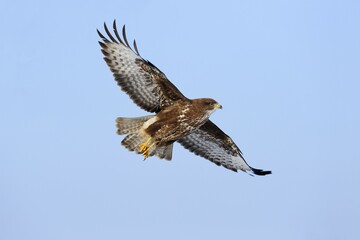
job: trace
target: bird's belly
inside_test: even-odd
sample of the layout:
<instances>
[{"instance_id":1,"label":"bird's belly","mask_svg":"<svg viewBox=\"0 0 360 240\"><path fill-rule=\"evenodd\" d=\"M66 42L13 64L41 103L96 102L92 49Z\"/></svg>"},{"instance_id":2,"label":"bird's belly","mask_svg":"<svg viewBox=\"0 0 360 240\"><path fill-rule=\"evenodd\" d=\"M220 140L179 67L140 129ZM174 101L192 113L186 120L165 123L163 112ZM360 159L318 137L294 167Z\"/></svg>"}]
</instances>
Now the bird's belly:
<instances>
[{"instance_id":1,"label":"bird's belly","mask_svg":"<svg viewBox=\"0 0 360 240\"><path fill-rule=\"evenodd\" d=\"M175 141L189 134L201 126L206 121L206 117L198 116L198 118L194 118L193 116L188 114L188 113L183 111L181 114L168 114L165 116L160 113L146 122L144 125L144 129L148 135L152 137L159 145L166 145Z\"/></svg>"},{"instance_id":2,"label":"bird's belly","mask_svg":"<svg viewBox=\"0 0 360 240\"><path fill-rule=\"evenodd\" d=\"M165 126L157 131L154 136L156 141L158 142L158 145L167 145L178 140L179 139L189 134L198 128L185 123L176 126L175 127Z\"/></svg>"}]
</instances>

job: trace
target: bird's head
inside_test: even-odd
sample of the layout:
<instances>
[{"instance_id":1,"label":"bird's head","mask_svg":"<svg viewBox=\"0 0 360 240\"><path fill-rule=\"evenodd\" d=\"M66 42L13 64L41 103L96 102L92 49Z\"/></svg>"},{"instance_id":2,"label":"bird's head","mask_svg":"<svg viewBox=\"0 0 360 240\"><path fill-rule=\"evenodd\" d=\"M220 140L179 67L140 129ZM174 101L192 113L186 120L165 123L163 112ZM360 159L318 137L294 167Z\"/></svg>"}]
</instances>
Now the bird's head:
<instances>
[{"instance_id":1,"label":"bird's head","mask_svg":"<svg viewBox=\"0 0 360 240\"><path fill-rule=\"evenodd\" d=\"M212 112L218 109L222 109L222 105L218 103L218 102L213 99L209 98L201 98L203 99L199 99L201 106L204 110L210 111Z\"/></svg>"}]
</instances>

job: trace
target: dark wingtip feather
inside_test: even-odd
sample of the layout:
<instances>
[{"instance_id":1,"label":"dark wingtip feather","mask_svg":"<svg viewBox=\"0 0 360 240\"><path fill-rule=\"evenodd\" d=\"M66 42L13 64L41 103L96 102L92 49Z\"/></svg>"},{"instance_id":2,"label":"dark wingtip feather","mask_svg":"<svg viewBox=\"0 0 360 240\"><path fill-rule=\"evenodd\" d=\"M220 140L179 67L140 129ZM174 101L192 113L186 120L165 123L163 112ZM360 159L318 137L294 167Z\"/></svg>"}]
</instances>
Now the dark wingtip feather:
<instances>
[{"instance_id":1,"label":"dark wingtip feather","mask_svg":"<svg viewBox=\"0 0 360 240\"><path fill-rule=\"evenodd\" d=\"M110 55L108 52L103 49L101 49L102 52L105 57L109 57Z\"/></svg>"},{"instance_id":2,"label":"dark wingtip feather","mask_svg":"<svg viewBox=\"0 0 360 240\"><path fill-rule=\"evenodd\" d=\"M120 43L124 44L119 34L117 29L116 20L114 20L113 25L113 30L116 36L116 37Z\"/></svg>"},{"instance_id":3,"label":"dark wingtip feather","mask_svg":"<svg viewBox=\"0 0 360 240\"><path fill-rule=\"evenodd\" d=\"M125 41L126 46L130 48L131 50L131 47L127 39L126 33L126 29L125 25L123 25L122 32L124 41Z\"/></svg>"},{"instance_id":4,"label":"dark wingtip feather","mask_svg":"<svg viewBox=\"0 0 360 240\"><path fill-rule=\"evenodd\" d=\"M113 29L115 36L116 37L113 36L109 30L109 29L106 24L106 22L104 22L104 29L106 33L107 37L105 37L97 28L97 32L100 37L103 41L104 43L108 43L111 42L119 44L120 43L128 47L128 48L139 56L140 56L137 45L135 39L133 44L134 50L129 43L127 38L126 33L125 25L123 25L122 32L122 37L120 37L120 35L117 29L116 20L116 18L113 22ZM99 43L104 49L106 46L106 44L104 48L100 41ZM108 39L109 37L110 39L110 40Z\"/></svg>"},{"instance_id":5,"label":"dark wingtip feather","mask_svg":"<svg viewBox=\"0 0 360 240\"><path fill-rule=\"evenodd\" d=\"M256 175L263 176L270 174L272 174L272 171L265 171L261 169L259 169L251 168L252 172Z\"/></svg>"},{"instance_id":6,"label":"dark wingtip feather","mask_svg":"<svg viewBox=\"0 0 360 240\"><path fill-rule=\"evenodd\" d=\"M139 53L135 39L134 38L133 45L135 50L138 56L140 56L140 53Z\"/></svg>"},{"instance_id":7,"label":"dark wingtip feather","mask_svg":"<svg viewBox=\"0 0 360 240\"><path fill-rule=\"evenodd\" d=\"M106 44L100 41L98 41L99 44L103 49L107 48Z\"/></svg>"},{"instance_id":8,"label":"dark wingtip feather","mask_svg":"<svg viewBox=\"0 0 360 240\"><path fill-rule=\"evenodd\" d=\"M109 31L107 26L105 22L104 24L104 28L107 34L113 42L118 43L116 39L112 36L111 32Z\"/></svg>"},{"instance_id":9,"label":"dark wingtip feather","mask_svg":"<svg viewBox=\"0 0 360 240\"><path fill-rule=\"evenodd\" d=\"M108 42L108 40L97 28L97 32L99 36L104 42Z\"/></svg>"}]
</instances>

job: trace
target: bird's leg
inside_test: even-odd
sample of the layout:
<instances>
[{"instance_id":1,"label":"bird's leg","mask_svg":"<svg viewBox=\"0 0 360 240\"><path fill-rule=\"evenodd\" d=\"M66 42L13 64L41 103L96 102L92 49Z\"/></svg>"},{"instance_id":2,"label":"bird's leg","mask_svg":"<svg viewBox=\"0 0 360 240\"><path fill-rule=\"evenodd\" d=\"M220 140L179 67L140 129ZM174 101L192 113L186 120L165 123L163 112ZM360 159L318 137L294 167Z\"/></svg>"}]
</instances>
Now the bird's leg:
<instances>
[{"instance_id":1,"label":"bird's leg","mask_svg":"<svg viewBox=\"0 0 360 240\"><path fill-rule=\"evenodd\" d=\"M153 138L149 137L146 142L139 145L140 149L140 153L144 153L148 148L148 145L152 139Z\"/></svg>"},{"instance_id":2,"label":"bird's leg","mask_svg":"<svg viewBox=\"0 0 360 240\"><path fill-rule=\"evenodd\" d=\"M153 143L149 146L143 151L144 159L145 160L148 158L150 151L153 147L155 144L155 142Z\"/></svg>"},{"instance_id":3,"label":"bird's leg","mask_svg":"<svg viewBox=\"0 0 360 240\"><path fill-rule=\"evenodd\" d=\"M144 156L144 160L145 160L149 157L150 151L156 143L155 142L150 144L150 143L152 139L152 137L149 137L146 141L146 142L139 145L140 149L140 154L141 152Z\"/></svg>"}]
</instances>

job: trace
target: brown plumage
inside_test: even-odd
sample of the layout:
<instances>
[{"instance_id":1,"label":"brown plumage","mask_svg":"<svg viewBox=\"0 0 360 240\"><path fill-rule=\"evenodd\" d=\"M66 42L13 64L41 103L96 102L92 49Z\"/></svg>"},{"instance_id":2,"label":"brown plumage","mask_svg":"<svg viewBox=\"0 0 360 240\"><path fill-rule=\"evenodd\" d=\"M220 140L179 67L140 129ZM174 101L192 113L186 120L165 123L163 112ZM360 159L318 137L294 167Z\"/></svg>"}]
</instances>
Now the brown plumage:
<instances>
[{"instance_id":1,"label":"brown plumage","mask_svg":"<svg viewBox=\"0 0 360 240\"><path fill-rule=\"evenodd\" d=\"M139 154L143 154L145 158L155 155L162 159L171 160L172 156L173 143L178 142L191 151L211 161L234 171L240 170L258 175L266 175L272 172L253 168L248 165L244 159L241 152L232 139L223 132L213 123L209 119L210 115L217 109L222 106L214 100L209 98L191 99L186 98L167 78L156 66L140 57L135 40L132 49L126 37L125 26L123 26L121 39L114 20L113 27L115 38L104 23L104 28L108 38L98 31L98 33L102 40L99 44L105 60L113 74L116 81L123 91L141 108L155 114L136 118L116 118L117 134L126 135L121 144L127 148Z\"/></svg>"}]
</instances>

